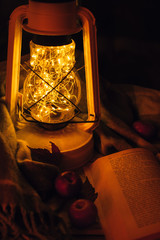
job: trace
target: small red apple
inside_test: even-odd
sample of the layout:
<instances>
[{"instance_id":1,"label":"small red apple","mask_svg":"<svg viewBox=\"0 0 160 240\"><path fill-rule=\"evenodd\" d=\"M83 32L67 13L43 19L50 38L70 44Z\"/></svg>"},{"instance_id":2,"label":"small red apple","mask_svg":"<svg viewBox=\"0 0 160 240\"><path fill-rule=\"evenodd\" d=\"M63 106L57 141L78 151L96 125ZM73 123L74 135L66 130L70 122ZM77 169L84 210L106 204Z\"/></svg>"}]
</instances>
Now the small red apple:
<instances>
[{"instance_id":1,"label":"small red apple","mask_svg":"<svg viewBox=\"0 0 160 240\"><path fill-rule=\"evenodd\" d=\"M146 139L149 140L153 139L153 138L156 134L156 129L154 125L148 122L137 120L139 121L135 121L133 124L133 127L136 132L141 136Z\"/></svg>"},{"instance_id":2,"label":"small red apple","mask_svg":"<svg viewBox=\"0 0 160 240\"><path fill-rule=\"evenodd\" d=\"M81 190L82 185L82 181L79 175L77 174L73 171L66 171L61 173L56 177L55 182L55 188L59 195L63 197L72 197L78 195L78 194Z\"/></svg>"},{"instance_id":3,"label":"small red apple","mask_svg":"<svg viewBox=\"0 0 160 240\"><path fill-rule=\"evenodd\" d=\"M75 201L70 205L69 212L69 217L71 221L72 225L73 225L78 228L83 228L87 227L92 224L96 222L97 214L97 209L94 203L91 201L87 199L79 199Z\"/></svg>"}]
</instances>

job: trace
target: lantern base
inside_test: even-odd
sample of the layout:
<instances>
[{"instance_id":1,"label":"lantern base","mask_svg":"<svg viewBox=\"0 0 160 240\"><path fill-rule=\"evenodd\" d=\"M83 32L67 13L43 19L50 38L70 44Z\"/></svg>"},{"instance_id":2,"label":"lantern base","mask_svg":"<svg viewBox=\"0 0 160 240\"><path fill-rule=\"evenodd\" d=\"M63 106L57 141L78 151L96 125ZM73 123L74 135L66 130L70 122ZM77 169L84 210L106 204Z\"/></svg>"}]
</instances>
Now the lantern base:
<instances>
[{"instance_id":1,"label":"lantern base","mask_svg":"<svg viewBox=\"0 0 160 240\"><path fill-rule=\"evenodd\" d=\"M53 131L55 131L63 128L67 126L67 123L52 124L38 122L38 125L46 130Z\"/></svg>"},{"instance_id":2,"label":"lantern base","mask_svg":"<svg viewBox=\"0 0 160 240\"><path fill-rule=\"evenodd\" d=\"M27 124L17 131L17 138L26 141L28 146L32 148L40 148L49 150L51 153L51 143L49 142L53 142L60 150L62 154L62 159L60 165L60 167L64 170L74 169L78 168L82 166L93 158L94 154L94 148L93 133L86 132L78 128L77 128L76 124L70 124L65 127L65 128L57 130L51 131L42 128L35 124Z\"/></svg>"}]
</instances>

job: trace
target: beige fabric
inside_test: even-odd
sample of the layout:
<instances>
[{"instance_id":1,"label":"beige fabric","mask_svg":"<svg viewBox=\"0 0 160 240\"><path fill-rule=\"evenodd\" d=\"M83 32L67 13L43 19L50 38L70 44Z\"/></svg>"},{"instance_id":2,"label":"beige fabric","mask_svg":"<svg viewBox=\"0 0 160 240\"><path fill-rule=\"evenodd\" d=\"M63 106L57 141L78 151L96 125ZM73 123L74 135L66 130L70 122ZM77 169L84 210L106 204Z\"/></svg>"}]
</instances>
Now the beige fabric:
<instances>
[{"instance_id":1,"label":"beige fabric","mask_svg":"<svg viewBox=\"0 0 160 240\"><path fill-rule=\"evenodd\" d=\"M159 152L160 146L160 136L159 132L160 128L160 92L156 90L144 88L139 86L127 85L113 85L103 82L103 89L101 86L101 122L99 126L96 131L96 144L98 151L105 155L109 153L126 149L134 147L143 147L149 149L156 154ZM132 125L135 120L146 120L152 122L156 127L157 131L157 135L155 139L151 142L147 141L138 135L133 129Z\"/></svg>"},{"instance_id":2,"label":"beige fabric","mask_svg":"<svg viewBox=\"0 0 160 240\"><path fill-rule=\"evenodd\" d=\"M6 107L2 99L0 102L0 179L0 239L5 240L15 239L18 240L34 240L67 239L66 229L62 219L55 214L45 200L45 198L52 190L50 183L56 175L58 170L55 165L34 161L31 157L30 151L27 147L25 143L17 140L14 128ZM135 147L143 147L149 149L156 154L160 151L160 136L159 132L160 126L160 92L152 89L148 89L131 85L118 85L108 84L106 80L101 79L101 120L100 125L95 131L95 148L101 153L105 155L113 152ZM147 119L154 123L157 127L158 136L151 142L146 141L135 132L132 127L133 121L139 119ZM0 96L4 96L5 82L5 63L0 63ZM65 231L62 233L62 224Z\"/></svg>"},{"instance_id":3,"label":"beige fabric","mask_svg":"<svg viewBox=\"0 0 160 240\"><path fill-rule=\"evenodd\" d=\"M52 188L54 180L58 173L57 167L49 163L37 162L31 159L30 152L25 143L21 142L16 139L15 131L11 120L4 102L2 99L0 102L0 155L0 240L40 240L69 239L65 223L63 221L51 208L45 198L48 192L52 192Z\"/></svg>"}]
</instances>

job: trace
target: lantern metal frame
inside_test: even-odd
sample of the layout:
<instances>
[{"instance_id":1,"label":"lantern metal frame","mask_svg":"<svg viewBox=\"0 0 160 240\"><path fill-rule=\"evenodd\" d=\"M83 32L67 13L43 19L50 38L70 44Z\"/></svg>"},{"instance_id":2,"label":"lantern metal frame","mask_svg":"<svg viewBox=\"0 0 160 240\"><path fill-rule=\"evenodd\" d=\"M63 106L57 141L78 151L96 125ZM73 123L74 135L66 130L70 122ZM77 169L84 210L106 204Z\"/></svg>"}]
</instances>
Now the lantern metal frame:
<instances>
[{"instance_id":1,"label":"lantern metal frame","mask_svg":"<svg viewBox=\"0 0 160 240\"><path fill-rule=\"evenodd\" d=\"M66 150L65 152L75 153L71 159L71 163L74 157L79 156L79 158L85 158L85 160L79 160L79 166L83 162L87 161L93 150L93 131L98 125L100 117L100 107L99 84L98 64L97 41L97 35L95 19L92 13L86 8L76 5L76 1L63 2L59 3L46 3L29 0L29 4L20 6L14 10L10 17L9 25L8 48L7 64L6 87L6 101L10 115L14 123L16 123L17 106L20 76L21 51L22 47L22 29L31 33L47 36L69 35L74 34L82 30L83 32L83 39L84 61L85 67L86 89L87 100L88 116L87 122L76 123L76 129L80 129L81 131L89 134L87 143L83 140L85 146L78 146L74 149ZM85 148L84 153L80 154L82 151L81 147ZM81 22L81 26L77 24L77 20Z\"/></svg>"}]
</instances>

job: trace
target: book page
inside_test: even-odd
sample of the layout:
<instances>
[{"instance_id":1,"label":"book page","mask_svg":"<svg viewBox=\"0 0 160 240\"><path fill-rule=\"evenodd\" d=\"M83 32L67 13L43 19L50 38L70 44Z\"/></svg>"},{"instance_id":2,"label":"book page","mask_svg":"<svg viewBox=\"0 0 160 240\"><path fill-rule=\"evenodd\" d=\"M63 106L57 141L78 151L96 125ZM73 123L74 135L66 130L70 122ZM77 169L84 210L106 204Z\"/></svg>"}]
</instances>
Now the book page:
<instances>
[{"instance_id":1,"label":"book page","mask_svg":"<svg viewBox=\"0 0 160 240\"><path fill-rule=\"evenodd\" d=\"M140 239L160 239L160 164L153 154L145 149L137 148L123 151L103 157L98 158L96 161L89 166L85 168L85 173L98 195L96 202L101 223L107 239L123 240Z\"/></svg>"}]
</instances>

